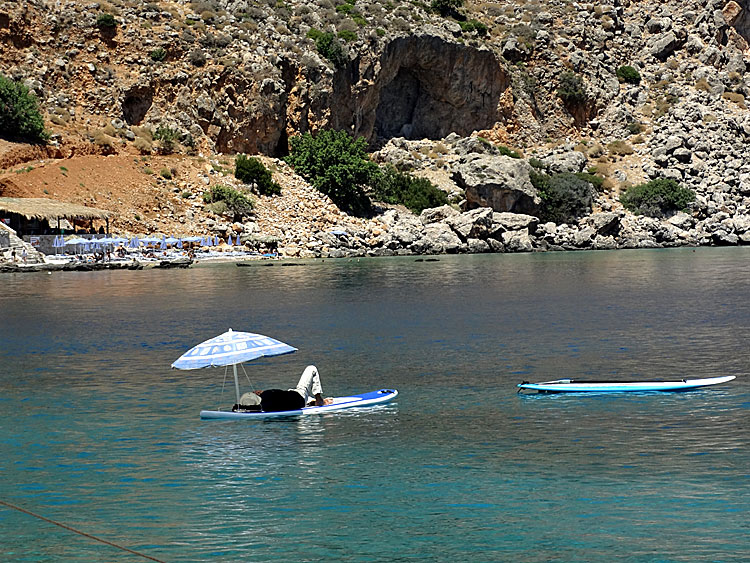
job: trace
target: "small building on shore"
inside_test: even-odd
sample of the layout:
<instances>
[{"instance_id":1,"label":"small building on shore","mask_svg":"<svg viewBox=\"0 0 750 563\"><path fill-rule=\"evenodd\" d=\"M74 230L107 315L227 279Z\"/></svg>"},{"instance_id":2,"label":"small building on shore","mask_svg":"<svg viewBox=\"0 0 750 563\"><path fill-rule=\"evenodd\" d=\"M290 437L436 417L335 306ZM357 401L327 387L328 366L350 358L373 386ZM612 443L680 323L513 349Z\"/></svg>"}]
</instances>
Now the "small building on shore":
<instances>
[{"instance_id":1,"label":"small building on shore","mask_svg":"<svg viewBox=\"0 0 750 563\"><path fill-rule=\"evenodd\" d=\"M78 233L97 233L109 234L110 220L116 214L105 210L76 204L66 203L44 198L12 198L0 197L0 221L15 231L17 236L26 242L31 244L40 251L48 254L53 252L52 241L59 235Z\"/></svg>"}]
</instances>

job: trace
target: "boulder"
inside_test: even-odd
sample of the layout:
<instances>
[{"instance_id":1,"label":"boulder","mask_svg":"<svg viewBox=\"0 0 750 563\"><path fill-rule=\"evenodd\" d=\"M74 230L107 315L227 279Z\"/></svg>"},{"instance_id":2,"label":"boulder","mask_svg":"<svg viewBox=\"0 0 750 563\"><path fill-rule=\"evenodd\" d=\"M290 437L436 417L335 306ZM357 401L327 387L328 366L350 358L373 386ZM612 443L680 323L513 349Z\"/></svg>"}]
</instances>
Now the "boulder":
<instances>
[{"instance_id":1,"label":"boulder","mask_svg":"<svg viewBox=\"0 0 750 563\"><path fill-rule=\"evenodd\" d=\"M619 232L621 224L620 221L620 217L617 213L609 212L604 212L602 213L595 213L586 218L586 223L594 229L597 235L606 236L611 235L615 235Z\"/></svg>"},{"instance_id":2,"label":"boulder","mask_svg":"<svg viewBox=\"0 0 750 563\"><path fill-rule=\"evenodd\" d=\"M501 238L500 236L503 232L525 230L534 233L540 220L535 216L517 213L501 213L495 212L492 216L492 227L490 231L489 236L493 238Z\"/></svg>"},{"instance_id":3,"label":"boulder","mask_svg":"<svg viewBox=\"0 0 750 563\"><path fill-rule=\"evenodd\" d=\"M647 47L649 54L650 54L663 62L685 43L687 38L686 34L683 32L670 31L659 35L650 41Z\"/></svg>"},{"instance_id":4,"label":"boulder","mask_svg":"<svg viewBox=\"0 0 750 563\"><path fill-rule=\"evenodd\" d=\"M486 238L489 234L493 225L493 212L490 207L479 208L457 215L452 216L446 219L445 223L451 227L459 236L462 240L466 240L470 238Z\"/></svg>"},{"instance_id":5,"label":"boulder","mask_svg":"<svg viewBox=\"0 0 750 563\"><path fill-rule=\"evenodd\" d=\"M443 253L456 253L462 248L462 242L456 233L445 223L431 223L425 227L422 238L414 243L412 246L415 252L420 248L424 249L424 253L442 254Z\"/></svg>"},{"instance_id":6,"label":"boulder","mask_svg":"<svg viewBox=\"0 0 750 563\"><path fill-rule=\"evenodd\" d=\"M712 241L714 245L721 246L734 246L739 244L739 236L733 233L729 233L725 231L720 229L712 234Z\"/></svg>"},{"instance_id":7,"label":"boulder","mask_svg":"<svg viewBox=\"0 0 750 563\"><path fill-rule=\"evenodd\" d=\"M549 173L578 173L583 171L587 162L587 158L582 152L576 151L571 151L559 154L553 154L541 160Z\"/></svg>"},{"instance_id":8,"label":"boulder","mask_svg":"<svg viewBox=\"0 0 750 563\"><path fill-rule=\"evenodd\" d=\"M527 230L522 230L518 231L509 231L502 233L502 241L506 250L510 252L528 252L533 250L533 244Z\"/></svg>"},{"instance_id":9,"label":"boulder","mask_svg":"<svg viewBox=\"0 0 750 563\"><path fill-rule=\"evenodd\" d=\"M472 253L486 253L491 251L491 247L487 241L475 238L470 238L467 242L467 252Z\"/></svg>"},{"instance_id":10,"label":"boulder","mask_svg":"<svg viewBox=\"0 0 750 563\"><path fill-rule=\"evenodd\" d=\"M471 155L455 167L453 179L464 190L468 209L480 207L489 207L498 212L510 212L534 214L538 211L540 200L537 192L531 183L529 176L530 166L526 161L503 156Z\"/></svg>"},{"instance_id":11,"label":"boulder","mask_svg":"<svg viewBox=\"0 0 750 563\"><path fill-rule=\"evenodd\" d=\"M678 212L667 220L670 224L680 229L686 230L694 226L695 221L691 216L686 213L682 212Z\"/></svg>"},{"instance_id":12,"label":"boulder","mask_svg":"<svg viewBox=\"0 0 750 563\"><path fill-rule=\"evenodd\" d=\"M460 212L448 205L426 209L420 214L419 218L423 225L426 225L432 223L444 221L446 219L460 214Z\"/></svg>"}]
</instances>

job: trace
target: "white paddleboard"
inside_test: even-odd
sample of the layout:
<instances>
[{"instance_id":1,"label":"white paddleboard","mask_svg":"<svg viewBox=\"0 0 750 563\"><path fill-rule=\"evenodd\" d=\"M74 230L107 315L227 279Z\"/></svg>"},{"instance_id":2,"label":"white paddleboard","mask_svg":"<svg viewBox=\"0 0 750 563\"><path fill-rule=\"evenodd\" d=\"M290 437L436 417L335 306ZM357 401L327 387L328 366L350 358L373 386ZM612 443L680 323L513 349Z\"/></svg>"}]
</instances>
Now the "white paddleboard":
<instances>
[{"instance_id":1,"label":"white paddleboard","mask_svg":"<svg viewBox=\"0 0 750 563\"><path fill-rule=\"evenodd\" d=\"M556 393L565 392L633 392L656 391L676 391L692 389L724 383L733 380L737 376L723 376L710 378L664 381L592 381L565 379L536 383L525 382L518 385L519 388L544 392L552 392Z\"/></svg>"},{"instance_id":2,"label":"white paddleboard","mask_svg":"<svg viewBox=\"0 0 750 563\"><path fill-rule=\"evenodd\" d=\"M201 410L200 415L201 419L260 419L306 415L330 413L352 408L358 408L387 403L395 399L398 394L398 390L388 389L382 389L362 394L332 398L332 404L320 406L312 406L297 410L273 412L245 412Z\"/></svg>"}]
</instances>

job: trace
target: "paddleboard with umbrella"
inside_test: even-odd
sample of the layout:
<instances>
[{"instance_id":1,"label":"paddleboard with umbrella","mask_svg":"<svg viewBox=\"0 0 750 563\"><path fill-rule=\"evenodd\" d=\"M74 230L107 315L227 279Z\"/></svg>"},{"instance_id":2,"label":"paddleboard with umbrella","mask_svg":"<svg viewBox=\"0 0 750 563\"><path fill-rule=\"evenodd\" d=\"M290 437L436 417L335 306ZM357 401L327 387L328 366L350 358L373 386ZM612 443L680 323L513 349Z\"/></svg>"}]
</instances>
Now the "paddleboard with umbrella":
<instances>
[{"instance_id":1,"label":"paddleboard with umbrella","mask_svg":"<svg viewBox=\"0 0 750 563\"><path fill-rule=\"evenodd\" d=\"M236 407L240 405L241 399L237 366L262 357L277 356L296 352L297 348L270 337L254 333L229 330L227 332L198 344L186 352L171 365L176 369L189 370L213 367L225 367L232 366L236 397ZM396 398L398 391L390 389L381 389L376 391L343 397L333 397L329 404L305 407L297 410L274 412L231 410L202 410L200 414L202 419L228 419L265 418L328 413L356 407L363 407L386 403Z\"/></svg>"}]
</instances>

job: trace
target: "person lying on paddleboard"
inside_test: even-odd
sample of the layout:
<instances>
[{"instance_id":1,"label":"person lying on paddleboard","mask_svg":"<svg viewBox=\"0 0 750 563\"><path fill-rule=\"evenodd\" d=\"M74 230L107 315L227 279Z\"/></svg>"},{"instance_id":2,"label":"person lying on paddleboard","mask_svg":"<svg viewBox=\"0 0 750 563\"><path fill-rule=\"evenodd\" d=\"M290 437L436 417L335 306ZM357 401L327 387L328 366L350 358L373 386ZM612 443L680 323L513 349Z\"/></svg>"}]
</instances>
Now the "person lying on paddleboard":
<instances>
[{"instance_id":1,"label":"person lying on paddleboard","mask_svg":"<svg viewBox=\"0 0 750 563\"><path fill-rule=\"evenodd\" d=\"M263 412L274 412L298 410L306 406L320 406L332 404L332 399L323 397L319 373L314 364L306 367L301 376L296 388L287 390L277 389L271 389L255 392L260 398L260 407Z\"/></svg>"}]
</instances>

